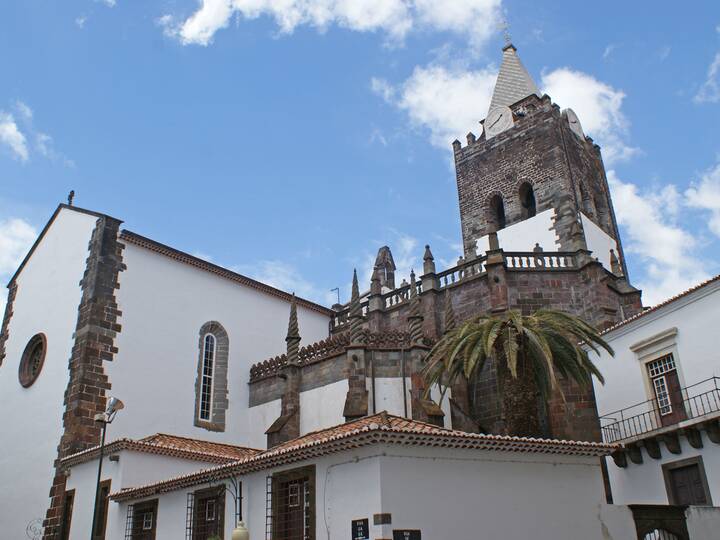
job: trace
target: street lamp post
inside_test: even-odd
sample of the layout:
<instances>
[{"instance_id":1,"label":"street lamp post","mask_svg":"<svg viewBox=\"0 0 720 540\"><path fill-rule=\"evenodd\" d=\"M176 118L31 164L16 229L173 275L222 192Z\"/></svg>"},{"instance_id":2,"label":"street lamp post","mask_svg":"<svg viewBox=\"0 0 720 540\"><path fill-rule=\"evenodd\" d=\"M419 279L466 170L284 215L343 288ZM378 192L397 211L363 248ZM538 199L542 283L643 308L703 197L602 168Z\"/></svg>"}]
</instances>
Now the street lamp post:
<instances>
[{"instance_id":1,"label":"street lamp post","mask_svg":"<svg viewBox=\"0 0 720 540\"><path fill-rule=\"evenodd\" d=\"M107 401L105 412L96 414L94 418L96 422L102 423L102 430L99 461L93 512L93 519L90 534L91 540L93 540L95 535L96 522L101 479L104 449L107 425L112 422L117 412L125 407L123 402L117 398L109 397Z\"/></svg>"}]
</instances>

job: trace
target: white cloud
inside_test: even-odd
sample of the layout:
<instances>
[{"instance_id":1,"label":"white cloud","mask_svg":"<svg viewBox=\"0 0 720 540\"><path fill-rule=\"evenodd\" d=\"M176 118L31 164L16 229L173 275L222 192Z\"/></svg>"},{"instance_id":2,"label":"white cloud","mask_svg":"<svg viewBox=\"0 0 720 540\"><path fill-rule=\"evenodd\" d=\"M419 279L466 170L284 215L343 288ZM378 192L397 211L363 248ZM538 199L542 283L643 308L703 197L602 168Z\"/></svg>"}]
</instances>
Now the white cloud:
<instances>
[{"instance_id":1,"label":"white cloud","mask_svg":"<svg viewBox=\"0 0 720 540\"><path fill-rule=\"evenodd\" d=\"M37 235L36 229L23 219L17 218L0 220L0 279L4 285L17 268L29 250ZM0 291L0 320L4 313L6 298L6 289L3 287Z\"/></svg>"},{"instance_id":2,"label":"white cloud","mask_svg":"<svg viewBox=\"0 0 720 540\"><path fill-rule=\"evenodd\" d=\"M602 58L606 61L612 54L617 47L617 45L615 44L611 44L607 45L603 53Z\"/></svg>"},{"instance_id":3,"label":"white cloud","mask_svg":"<svg viewBox=\"0 0 720 540\"><path fill-rule=\"evenodd\" d=\"M387 102L406 112L412 125L429 129L431 143L441 148L448 148L453 139L463 140L469 130L479 135L482 130L478 123L486 115L497 75L497 70L493 65L474 70L463 67L450 67L434 64L426 67L416 67L411 76L401 84L395 85L376 77L371 80L371 89ZM567 68L559 68L543 75L542 80L543 91L551 96L553 101L564 107L572 107L578 115L587 134L594 138L602 146L605 160L608 164L629 159L639 150L626 143L629 123L621 110L625 96L623 92L584 73Z\"/></svg>"},{"instance_id":4,"label":"white cloud","mask_svg":"<svg viewBox=\"0 0 720 540\"><path fill-rule=\"evenodd\" d=\"M27 104L20 100L16 100L16 108L20 115L26 120L30 121L33 117L33 111Z\"/></svg>"},{"instance_id":5,"label":"white cloud","mask_svg":"<svg viewBox=\"0 0 720 540\"><path fill-rule=\"evenodd\" d=\"M87 16L83 15L82 16L78 16L75 20L75 24L81 29L83 29L87 20Z\"/></svg>"},{"instance_id":6,"label":"white cloud","mask_svg":"<svg viewBox=\"0 0 720 540\"><path fill-rule=\"evenodd\" d=\"M608 176L618 223L625 231L625 252L639 257L645 271L638 284L643 291L643 300L646 305L653 305L690 287L707 278L708 274L702 261L696 257L697 249L697 242L694 236L678 224L674 218L677 213L678 193L672 185L658 192L649 191L641 193L636 185L619 180L614 170L609 170Z\"/></svg>"},{"instance_id":7,"label":"white cloud","mask_svg":"<svg viewBox=\"0 0 720 540\"><path fill-rule=\"evenodd\" d=\"M109 7L114 7L116 4L116 0L94 0L97 2L104 4Z\"/></svg>"},{"instance_id":8,"label":"white cloud","mask_svg":"<svg viewBox=\"0 0 720 540\"><path fill-rule=\"evenodd\" d=\"M38 132L35 138L35 144L38 151L42 156L54 161L58 161L71 168L75 167L75 164L73 160L69 159L61 153L56 150L54 146L54 142L52 137L46 133Z\"/></svg>"},{"instance_id":9,"label":"white cloud","mask_svg":"<svg viewBox=\"0 0 720 540\"><path fill-rule=\"evenodd\" d=\"M685 191L685 195L688 206L707 210L710 214L710 219L708 226L714 234L720 237L720 163L711 168L701 175L700 182Z\"/></svg>"},{"instance_id":10,"label":"white cloud","mask_svg":"<svg viewBox=\"0 0 720 540\"><path fill-rule=\"evenodd\" d=\"M50 160L59 162L68 167L74 167L76 163L55 149L53 138L48 134L37 130L34 126L34 110L22 100L17 100L13 106L18 116L18 122L13 114L0 110L0 145L4 144L11 150L14 157L24 162L28 161L30 157L30 147L40 155Z\"/></svg>"},{"instance_id":11,"label":"white cloud","mask_svg":"<svg viewBox=\"0 0 720 540\"><path fill-rule=\"evenodd\" d=\"M318 286L303 277L294 266L286 262L278 260L262 260L253 264L245 265L238 265L231 268L235 271L269 285L290 293L294 292L298 296L325 305L331 305L337 301L335 293Z\"/></svg>"},{"instance_id":12,"label":"white cloud","mask_svg":"<svg viewBox=\"0 0 720 540\"><path fill-rule=\"evenodd\" d=\"M497 71L492 67L475 71L434 66L428 67L416 67L412 75L402 84L394 87L382 79L373 79L371 85L374 91L384 99L407 113L411 123L417 127L427 127L430 131L430 139L433 145L449 150L452 139L463 139L470 130L479 135L482 129L478 122L484 117L491 97Z\"/></svg>"},{"instance_id":13,"label":"white cloud","mask_svg":"<svg viewBox=\"0 0 720 540\"><path fill-rule=\"evenodd\" d=\"M586 133L595 139L602 148L605 161L609 164L628 159L637 153L638 149L627 144L626 139L629 124L621 109L625 96L624 92L598 80L589 74L567 68L559 68L542 75L543 92L552 97L553 101L562 107L572 108L577 114Z\"/></svg>"},{"instance_id":14,"label":"white cloud","mask_svg":"<svg viewBox=\"0 0 720 540\"><path fill-rule=\"evenodd\" d=\"M695 96L693 100L697 103L716 103L720 102L720 51L715 56L707 71L706 79Z\"/></svg>"},{"instance_id":15,"label":"white cloud","mask_svg":"<svg viewBox=\"0 0 720 540\"><path fill-rule=\"evenodd\" d=\"M401 42L410 31L416 28L451 32L465 36L475 45L480 45L496 30L501 14L501 0L461 0L441 2L436 0L201 0L198 9L187 18L178 22L174 17L166 15L158 19L166 34L177 38L184 44L209 45L217 31L227 27L234 15L240 20L252 20L264 16L273 19L281 34L291 34L298 26L310 26L322 31L333 25L353 31L366 32L384 32L392 42Z\"/></svg>"},{"instance_id":16,"label":"white cloud","mask_svg":"<svg viewBox=\"0 0 720 540\"><path fill-rule=\"evenodd\" d=\"M0 110L0 143L4 144L9 147L15 157L23 161L27 161L29 157L29 153L25 136L20 130L12 114Z\"/></svg>"}]
</instances>

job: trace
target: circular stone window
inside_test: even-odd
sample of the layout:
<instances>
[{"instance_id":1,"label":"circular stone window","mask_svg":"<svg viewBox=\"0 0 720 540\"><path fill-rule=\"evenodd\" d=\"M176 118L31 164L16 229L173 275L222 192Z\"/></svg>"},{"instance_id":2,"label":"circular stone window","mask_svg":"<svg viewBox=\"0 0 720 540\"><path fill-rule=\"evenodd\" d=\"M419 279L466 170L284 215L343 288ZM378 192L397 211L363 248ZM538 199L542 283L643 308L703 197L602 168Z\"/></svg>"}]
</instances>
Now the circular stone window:
<instances>
[{"instance_id":1,"label":"circular stone window","mask_svg":"<svg viewBox=\"0 0 720 540\"><path fill-rule=\"evenodd\" d=\"M32 337L26 346L21 359L18 376L20 384L26 388L31 386L36 380L42 369L46 352L46 338L44 334L40 333Z\"/></svg>"}]
</instances>

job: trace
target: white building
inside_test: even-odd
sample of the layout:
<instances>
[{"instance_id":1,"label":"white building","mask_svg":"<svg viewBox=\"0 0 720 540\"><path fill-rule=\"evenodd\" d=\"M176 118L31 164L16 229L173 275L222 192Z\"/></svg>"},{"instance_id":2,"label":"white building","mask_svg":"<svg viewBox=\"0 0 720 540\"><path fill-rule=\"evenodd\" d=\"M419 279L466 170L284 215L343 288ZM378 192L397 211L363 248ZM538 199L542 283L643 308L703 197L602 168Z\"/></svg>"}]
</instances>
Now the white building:
<instances>
[{"instance_id":1,"label":"white building","mask_svg":"<svg viewBox=\"0 0 720 540\"><path fill-rule=\"evenodd\" d=\"M605 377L605 385L595 384L595 392L605 442L623 444L623 450L614 453L614 460L608 460L608 473L615 504L678 504L711 505L720 503L720 353L715 340L720 324L720 275L607 330L604 337L615 351L614 359L604 352L596 363Z\"/></svg>"},{"instance_id":2,"label":"white building","mask_svg":"<svg viewBox=\"0 0 720 540\"><path fill-rule=\"evenodd\" d=\"M630 509L603 504L599 456L612 449L602 444L535 440L463 433L382 413L313 433L261 453L188 475L176 457L176 474L160 482L144 461L131 459L133 451L113 451L105 461L114 486L108 511L107 540L118 540L125 537L165 539L230 537L236 514L244 519L252 539L271 538L303 539L388 538L433 538L476 539L481 526L484 538L585 539L627 538L635 530ZM97 450L69 458L70 472L68 487L93 484L97 465ZM74 512L71 530L88 531L91 514Z\"/></svg>"},{"instance_id":3,"label":"white building","mask_svg":"<svg viewBox=\"0 0 720 540\"><path fill-rule=\"evenodd\" d=\"M265 447L264 429L273 422L275 410L248 407L248 377L251 364L282 352L292 295L119 228L120 222L111 217L62 204L55 212L11 281L0 358L0 407L11 414L3 424L3 451L0 455L0 474L3 485L13 485L12 503L4 498L0 507L0 522L11 538L22 538L29 524L43 521L48 507L48 489L58 482L54 464L64 436L81 440L95 429L90 408L104 391L123 398L127 407L112 425L112 437L141 438L158 431L219 442L241 441L248 446ZM313 341L327 337L330 310L305 300L297 299L298 314L304 335ZM203 397L198 373L206 335L216 335L216 373L212 396ZM105 360L86 370L83 384L68 382L68 362L90 362L99 357ZM86 319L102 298L109 299L92 322ZM203 418L199 409L211 403L212 417ZM68 446L61 455L74 452Z\"/></svg>"}]
</instances>

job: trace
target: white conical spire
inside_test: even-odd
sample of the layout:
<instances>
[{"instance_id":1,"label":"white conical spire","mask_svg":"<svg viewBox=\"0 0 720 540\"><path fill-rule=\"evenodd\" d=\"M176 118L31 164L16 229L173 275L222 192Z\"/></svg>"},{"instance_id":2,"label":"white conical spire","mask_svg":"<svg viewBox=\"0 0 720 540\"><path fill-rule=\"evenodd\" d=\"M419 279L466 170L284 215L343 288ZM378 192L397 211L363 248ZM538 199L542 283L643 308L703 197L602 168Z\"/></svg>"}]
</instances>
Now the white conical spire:
<instances>
[{"instance_id":1,"label":"white conical spire","mask_svg":"<svg viewBox=\"0 0 720 540\"><path fill-rule=\"evenodd\" d=\"M516 48L509 42L503 49L503 58L491 101L489 111L499 107L509 106L532 94L541 95L531 76L523 65L516 53Z\"/></svg>"}]
</instances>

